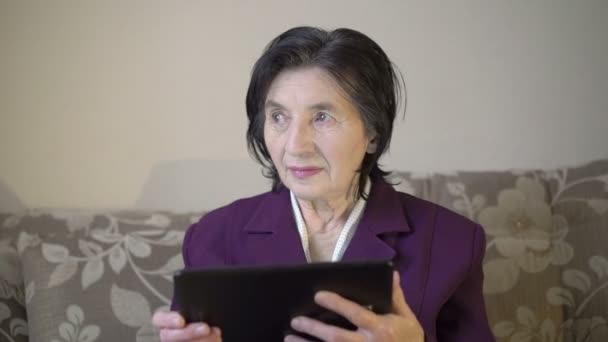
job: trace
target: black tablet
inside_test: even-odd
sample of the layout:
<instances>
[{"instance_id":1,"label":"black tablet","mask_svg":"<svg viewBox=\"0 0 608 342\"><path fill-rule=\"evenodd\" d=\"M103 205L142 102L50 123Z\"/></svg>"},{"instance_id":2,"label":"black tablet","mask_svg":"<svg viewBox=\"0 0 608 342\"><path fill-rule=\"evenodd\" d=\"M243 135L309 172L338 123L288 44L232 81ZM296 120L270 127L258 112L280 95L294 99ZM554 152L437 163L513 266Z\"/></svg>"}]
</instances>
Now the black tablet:
<instances>
[{"instance_id":1,"label":"black tablet","mask_svg":"<svg viewBox=\"0 0 608 342\"><path fill-rule=\"evenodd\" d=\"M392 277L393 266L390 261L371 261L363 262L312 263L300 265L261 267L233 267L206 269L188 269L180 271L174 275L174 302L187 322L195 322L202 321L221 328L223 340L228 342L249 341L283 341L284 335L296 333L290 328L290 320L296 316L303 315L349 329L356 328L349 322L340 316L322 308L315 303L313 298L316 291L325 290L335 292L380 314L387 313L391 311Z\"/></svg>"}]
</instances>

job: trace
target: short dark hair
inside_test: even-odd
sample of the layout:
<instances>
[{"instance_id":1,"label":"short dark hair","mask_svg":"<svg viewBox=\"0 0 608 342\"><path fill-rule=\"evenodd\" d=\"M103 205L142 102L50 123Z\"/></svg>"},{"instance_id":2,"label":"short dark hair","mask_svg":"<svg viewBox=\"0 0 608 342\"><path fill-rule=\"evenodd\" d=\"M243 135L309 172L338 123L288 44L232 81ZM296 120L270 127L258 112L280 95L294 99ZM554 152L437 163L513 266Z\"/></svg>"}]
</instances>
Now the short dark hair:
<instances>
[{"instance_id":1,"label":"short dark hair","mask_svg":"<svg viewBox=\"0 0 608 342\"><path fill-rule=\"evenodd\" d=\"M365 35L352 29L342 28L329 31L313 27L295 27L284 32L270 42L261 56L254 65L246 99L246 108L249 121L247 133L247 141L249 152L264 168L264 175L273 180L273 192L282 184L264 141L264 107L269 87L277 75L283 71L306 67L317 67L325 71L334 79L357 109L368 133L376 132L377 146L375 153L366 153L361 165L358 192L358 196L364 196L364 185L368 177L384 177L390 173L380 169L378 162L381 155L388 150L392 134L394 120L403 93L403 107L405 111L405 87L402 76L379 45Z\"/></svg>"}]
</instances>

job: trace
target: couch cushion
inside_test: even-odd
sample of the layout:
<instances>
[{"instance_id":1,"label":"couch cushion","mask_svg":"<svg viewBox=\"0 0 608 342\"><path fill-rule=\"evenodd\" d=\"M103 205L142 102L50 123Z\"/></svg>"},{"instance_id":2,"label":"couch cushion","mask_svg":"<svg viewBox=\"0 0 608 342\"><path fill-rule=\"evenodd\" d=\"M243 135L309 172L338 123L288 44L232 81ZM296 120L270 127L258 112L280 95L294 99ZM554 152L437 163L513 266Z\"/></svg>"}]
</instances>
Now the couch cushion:
<instances>
[{"instance_id":1,"label":"couch cushion","mask_svg":"<svg viewBox=\"0 0 608 342\"><path fill-rule=\"evenodd\" d=\"M25 305L25 297L19 257L17 252L16 243L18 232L17 226L19 222L20 216L13 214L0 214L0 341L7 341L22 342L28 340L27 319Z\"/></svg>"},{"instance_id":2,"label":"couch cushion","mask_svg":"<svg viewBox=\"0 0 608 342\"><path fill-rule=\"evenodd\" d=\"M547 291L545 298L550 305L561 308L566 318L563 325L571 328L565 329L564 339L568 341L580 341L587 337L586 341L608 341L608 172L608 160L595 162L578 167L567 168L542 174L549 184L549 194L553 215L560 217L567 223L567 234L564 240L574 247L574 257L566 264L560 265L561 279L559 285L553 284Z\"/></svg>"},{"instance_id":3,"label":"couch cushion","mask_svg":"<svg viewBox=\"0 0 608 342\"><path fill-rule=\"evenodd\" d=\"M550 171L464 172L448 175L434 175L428 179L428 199L449 208L482 224L486 232L487 248L484 263L484 291L489 320L499 341L608 341L607 311L608 305L608 199L608 161L599 161L587 165Z\"/></svg>"},{"instance_id":4,"label":"couch cushion","mask_svg":"<svg viewBox=\"0 0 608 342\"><path fill-rule=\"evenodd\" d=\"M17 244L22 259L23 277L28 293L27 307L30 341L158 341L158 332L154 330L150 323L152 313L159 308L168 308L172 294L172 273L182 267L181 246L185 229L201 215L134 212L94 213L79 211L61 211L57 210L26 216L20 224L21 230Z\"/></svg>"}]
</instances>

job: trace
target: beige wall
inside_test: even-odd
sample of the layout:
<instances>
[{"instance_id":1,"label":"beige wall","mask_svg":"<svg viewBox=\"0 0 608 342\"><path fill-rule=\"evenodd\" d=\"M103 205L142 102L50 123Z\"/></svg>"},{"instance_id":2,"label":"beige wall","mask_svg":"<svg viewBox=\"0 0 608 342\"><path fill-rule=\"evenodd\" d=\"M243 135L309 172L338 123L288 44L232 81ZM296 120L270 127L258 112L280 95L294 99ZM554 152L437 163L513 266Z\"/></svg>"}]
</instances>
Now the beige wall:
<instances>
[{"instance_id":1,"label":"beige wall","mask_svg":"<svg viewBox=\"0 0 608 342\"><path fill-rule=\"evenodd\" d=\"M293 1L32 1L0 0L0 181L27 206L113 207L133 206L140 200L147 180L158 166L171 161L231 160L246 163L244 98L251 66L271 37L292 26L306 24L332 28L345 26L358 29L375 38L400 67L407 81L409 102L405 121L398 124L387 164L395 168L424 171L545 167L577 163L608 156L608 10L607 1L441 1ZM247 173L242 179L259 182L259 175ZM160 181L171 189L171 175ZM209 179L203 167L199 178Z\"/></svg>"}]
</instances>

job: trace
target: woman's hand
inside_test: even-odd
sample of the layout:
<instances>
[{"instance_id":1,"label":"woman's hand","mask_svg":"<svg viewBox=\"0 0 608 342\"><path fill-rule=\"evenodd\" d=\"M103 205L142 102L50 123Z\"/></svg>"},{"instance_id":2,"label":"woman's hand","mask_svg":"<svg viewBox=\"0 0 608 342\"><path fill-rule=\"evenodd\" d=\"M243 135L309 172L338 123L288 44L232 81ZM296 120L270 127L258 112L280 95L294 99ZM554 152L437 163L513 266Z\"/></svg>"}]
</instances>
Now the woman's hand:
<instances>
[{"instance_id":1,"label":"woman's hand","mask_svg":"<svg viewBox=\"0 0 608 342\"><path fill-rule=\"evenodd\" d=\"M165 311L157 311L153 316L152 320L154 326L160 329L160 338L162 342L184 342L188 341L193 342L212 342L222 341L220 328L212 327L204 323L193 323L186 325L183 317L178 313L174 311L167 312Z\"/></svg>"},{"instance_id":2,"label":"woman's hand","mask_svg":"<svg viewBox=\"0 0 608 342\"><path fill-rule=\"evenodd\" d=\"M334 293L324 291L318 292L315 296L316 303L343 316L359 328L356 331L352 331L329 325L307 317L297 317L292 320L291 325L293 329L318 338L324 341L395 341L420 342L424 341L424 332L417 319L407 304L399 283L399 274L394 271L392 297L393 313L384 315L378 315L367 309ZM306 340L296 336L290 335L285 338L285 342L298 342Z\"/></svg>"}]
</instances>

